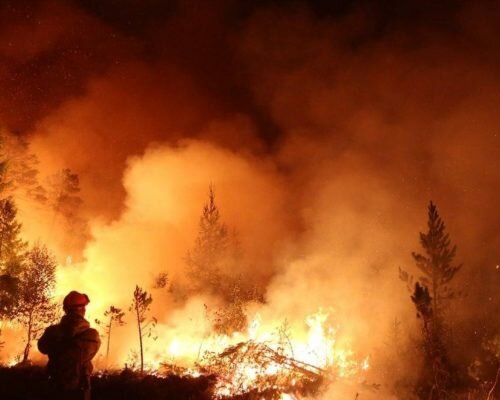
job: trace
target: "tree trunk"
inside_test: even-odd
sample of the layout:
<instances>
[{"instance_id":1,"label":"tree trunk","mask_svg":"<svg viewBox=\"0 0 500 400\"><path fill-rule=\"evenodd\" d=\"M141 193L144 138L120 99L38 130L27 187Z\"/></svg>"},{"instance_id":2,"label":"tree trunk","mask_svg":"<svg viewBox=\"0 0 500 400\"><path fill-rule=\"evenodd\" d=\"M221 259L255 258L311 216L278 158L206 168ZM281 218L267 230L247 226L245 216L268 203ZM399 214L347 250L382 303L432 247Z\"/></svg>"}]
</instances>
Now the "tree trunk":
<instances>
[{"instance_id":1,"label":"tree trunk","mask_svg":"<svg viewBox=\"0 0 500 400\"><path fill-rule=\"evenodd\" d=\"M142 338L143 340L142 334L142 330L138 307L136 306L137 321L138 327L139 336L140 348L140 353L141 367L140 371L142 375L143 373L143 364L144 366L143 359L143 345Z\"/></svg>"},{"instance_id":2,"label":"tree trunk","mask_svg":"<svg viewBox=\"0 0 500 400\"><path fill-rule=\"evenodd\" d=\"M32 315L30 312L28 322L27 342L26 346L24 350L22 364L23 364L27 363L31 346L32 325Z\"/></svg>"},{"instance_id":3,"label":"tree trunk","mask_svg":"<svg viewBox=\"0 0 500 400\"><path fill-rule=\"evenodd\" d=\"M107 343L106 352L106 368L108 367L109 359L110 342L111 332L113 318L111 315L108 327Z\"/></svg>"}]
</instances>

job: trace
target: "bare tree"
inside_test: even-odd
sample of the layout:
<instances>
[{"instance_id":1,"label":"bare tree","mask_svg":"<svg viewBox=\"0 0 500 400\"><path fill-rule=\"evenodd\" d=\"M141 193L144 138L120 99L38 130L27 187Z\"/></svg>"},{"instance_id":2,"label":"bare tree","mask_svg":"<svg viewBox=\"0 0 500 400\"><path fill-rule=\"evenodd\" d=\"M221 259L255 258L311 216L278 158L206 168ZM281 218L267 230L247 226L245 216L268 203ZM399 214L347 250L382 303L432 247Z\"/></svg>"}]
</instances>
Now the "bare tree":
<instances>
[{"instance_id":1,"label":"bare tree","mask_svg":"<svg viewBox=\"0 0 500 400\"><path fill-rule=\"evenodd\" d=\"M19 295L19 301L16 308L15 315L15 319L23 325L26 330L26 345L24 350L22 362L25 363L28 361L32 340L36 339L39 333L46 325L51 323L55 320L56 316L57 305L52 302L52 294L55 287L55 280L56 262L54 258L48 251L46 247L41 245L35 245L27 254L25 264L22 272L20 276Z\"/></svg>"},{"instance_id":2,"label":"bare tree","mask_svg":"<svg viewBox=\"0 0 500 400\"><path fill-rule=\"evenodd\" d=\"M135 313L138 331L140 348L140 372L143 373L144 369L144 354L143 341L144 337L152 337L152 329L156 324L156 318L147 319L147 314L150 310L150 306L153 300L151 294L136 285L133 295L133 300L129 310Z\"/></svg>"},{"instance_id":3,"label":"bare tree","mask_svg":"<svg viewBox=\"0 0 500 400\"><path fill-rule=\"evenodd\" d=\"M112 328L114 326L123 326L126 322L122 320L125 314L120 308L110 306L104 313L104 317L107 318L107 322L104 328L105 334L107 338L106 353L106 367L108 366L109 358L110 347ZM101 326L102 321L96 319L96 323Z\"/></svg>"}]
</instances>

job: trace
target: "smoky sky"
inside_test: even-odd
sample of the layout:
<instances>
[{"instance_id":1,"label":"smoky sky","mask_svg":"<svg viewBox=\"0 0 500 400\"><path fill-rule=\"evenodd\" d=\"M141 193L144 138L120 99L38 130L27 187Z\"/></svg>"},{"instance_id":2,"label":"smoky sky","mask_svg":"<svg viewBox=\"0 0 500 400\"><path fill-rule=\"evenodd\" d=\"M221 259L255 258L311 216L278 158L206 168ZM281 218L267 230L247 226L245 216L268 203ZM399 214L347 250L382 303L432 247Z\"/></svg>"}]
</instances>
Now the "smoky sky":
<instances>
[{"instance_id":1,"label":"smoky sky","mask_svg":"<svg viewBox=\"0 0 500 400\"><path fill-rule=\"evenodd\" d=\"M118 216L125 196L121 180L128 157L141 155L150 144L197 138L240 152L272 157L296 198L299 209L308 207L308 190L296 190L320 180L334 160L361 160L363 168L390 181L400 199L413 198L437 199L455 215L467 215L458 227L475 233L486 248L493 246L483 239L494 230L494 223L479 230L465 228L478 209L482 219L496 220L498 154L499 30L497 21L500 11L497 2L345 1L174 1L3 1L0 10L0 122L11 131L29 137L43 165L55 168L69 167L81 175L84 199L89 215Z\"/></svg>"},{"instance_id":2,"label":"smoky sky","mask_svg":"<svg viewBox=\"0 0 500 400\"><path fill-rule=\"evenodd\" d=\"M347 24L350 31L343 43L347 51L355 51L395 33L410 36L408 46L418 47L424 39L419 32L427 29L437 36L453 33L459 38L462 34L456 16L464 6L463 2L333 1L259 1L245 2L217 0L212 2L192 1L129 0L125 1L3 1L0 10L0 88L2 95L0 102L0 116L3 124L13 131L27 133L41 120L69 98L83 95L89 79L105 74L113 66L133 60L148 62L164 61L181 69L192 78L200 90L208 94L220 113L240 112L249 114L259 126L258 134L270 143L280 135L280 127L275 124L267 109L256 102L248 83L247 68L238 55L238 38L250 18L263 9L274 9L285 14L294 9L305 9L320 22ZM366 14L365 21L350 20L351 15Z\"/></svg>"}]
</instances>

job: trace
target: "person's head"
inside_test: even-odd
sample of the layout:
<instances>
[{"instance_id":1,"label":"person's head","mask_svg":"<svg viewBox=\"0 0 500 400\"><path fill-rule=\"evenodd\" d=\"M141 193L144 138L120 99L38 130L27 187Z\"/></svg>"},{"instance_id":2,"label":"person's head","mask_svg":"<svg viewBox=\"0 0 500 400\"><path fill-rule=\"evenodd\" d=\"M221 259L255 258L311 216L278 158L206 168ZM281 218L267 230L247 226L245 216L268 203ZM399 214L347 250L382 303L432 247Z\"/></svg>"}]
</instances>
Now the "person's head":
<instances>
[{"instance_id":1,"label":"person's head","mask_svg":"<svg viewBox=\"0 0 500 400\"><path fill-rule=\"evenodd\" d=\"M83 317L85 314L86 309L85 308L90 301L88 296L86 294L80 293L76 291L72 291L67 295L66 295L63 301L63 308L66 314L75 314L79 315Z\"/></svg>"}]
</instances>

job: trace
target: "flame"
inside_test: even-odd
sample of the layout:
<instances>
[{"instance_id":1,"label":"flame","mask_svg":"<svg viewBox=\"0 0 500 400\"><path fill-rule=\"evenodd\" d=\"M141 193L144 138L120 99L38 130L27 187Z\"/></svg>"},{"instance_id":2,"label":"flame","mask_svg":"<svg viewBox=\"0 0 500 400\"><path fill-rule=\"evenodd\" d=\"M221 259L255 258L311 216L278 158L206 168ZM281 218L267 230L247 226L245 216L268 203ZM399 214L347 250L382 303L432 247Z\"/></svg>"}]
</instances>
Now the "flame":
<instances>
[{"instance_id":1,"label":"flame","mask_svg":"<svg viewBox=\"0 0 500 400\"><path fill-rule=\"evenodd\" d=\"M162 363L169 362L175 363L190 360L193 364L185 370L186 375L197 376L202 373L201 368L217 374L219 378L215 393L219 397L242 394L251 390L285 390L287 386L292 389L301 385L300 378L292 369L290 363L295 363L306 372L333 378L350 378L362 373L369 368L369 358L357 359L350 348L341 346L337 340L338 328L328 325L329 312L321 310L308 316L304 319L305 332L293 331L286 335L269 329L270 324L264 324L260 315L256 314L250 323L246 333L235 333L231 336L211 334L202 339L188 336L176 336L169 341L165 347L166 351L150 349L145 357L148 361L147 369L154 372ZM222 357L232 345L235 350L235 355L239 345L245 355L238 359L234 358L226 365L214 367L203 362L205 356L211 354L215 357ZM265 362L261 358L248 356L254 350L256 355L260 351L267 352ZM296 399L295 395L288 392L283 392L281 399Z\"/></svg>"},{"instance_id":2,"label":"flame","mask_svg":"<svg viewBox=\"0 0 500 400\"><path fill-rule=\"evenodd\" d=\"M351 377L369 368L368 357L361 361L357 361L352 350L348 348L339 347L336 338L337 330L332 326L327 325L329 313L323 310L319 311L306 317L307 334L302 338L287 337L288 345L283 355L296 361L306 368L310 368L326 375L346 378ZM291 375L290 370L282 363L276 361L269 363L264 369L260 365L244 364L239 364L231 376L227 377L218 387L217 394L221 396L240 394L255 388L265 389L266 380L261 379L266 376L270 378L266 382L278 382L280 379ZM259 318L250 325L249 336L258 343L263 344L278 352L283 344L278 341L269 341L270 336L269 332L259 332ZM281 399L295 399L294 395L282 393ZM293 378L288 382L293 386L298 385L297 378ZM276 384L270 388L278 389Z\"/></svg>"}]
</instances>

